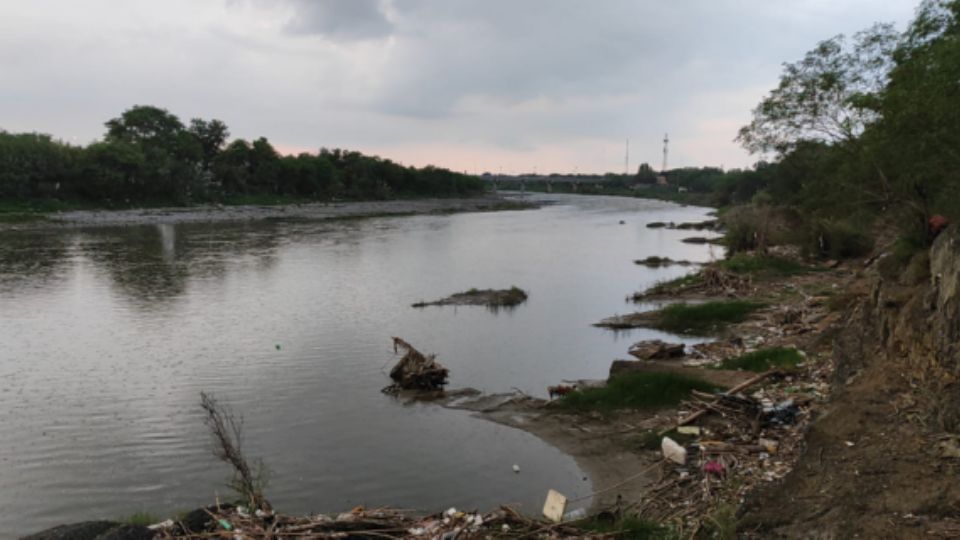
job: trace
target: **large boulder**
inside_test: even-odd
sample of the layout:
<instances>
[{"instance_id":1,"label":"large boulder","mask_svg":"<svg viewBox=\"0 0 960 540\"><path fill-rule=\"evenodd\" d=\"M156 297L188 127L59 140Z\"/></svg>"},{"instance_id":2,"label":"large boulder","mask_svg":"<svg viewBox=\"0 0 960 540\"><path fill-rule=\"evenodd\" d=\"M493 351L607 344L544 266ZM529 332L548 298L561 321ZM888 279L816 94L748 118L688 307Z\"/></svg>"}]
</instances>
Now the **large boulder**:
<instances>
[{"instance_id":1,"label":"large boulder","mask_svg":"<svg viewBox=\"0 0 960 540\"><path fill-rule=\"evenodd\" d=\"M27 536L21 538L21 540L95 540L103 534L122 525L120 523L109 521L90 521L78 523L58 526Z\"/></svg>"}]
</instances>

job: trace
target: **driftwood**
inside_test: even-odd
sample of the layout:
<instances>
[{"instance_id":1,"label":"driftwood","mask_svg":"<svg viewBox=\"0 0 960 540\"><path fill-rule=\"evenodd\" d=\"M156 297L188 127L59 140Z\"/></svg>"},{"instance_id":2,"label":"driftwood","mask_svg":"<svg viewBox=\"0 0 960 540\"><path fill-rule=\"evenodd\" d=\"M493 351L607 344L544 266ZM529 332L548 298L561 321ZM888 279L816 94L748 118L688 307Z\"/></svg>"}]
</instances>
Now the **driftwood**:
<instances>
[{"instance_id":1,"label":"driftwood","mask_svg":"<svg viewBox=\"0 0 960 540\"><path fill-rule=\"evenodd\" d=\"M772 369L758 375L736 386L725 392L714 397L715 400L719 400L724 397L729 397L750 387L760 382L773 375L781 373L778 369ZM676 428L690 423L713 410L711 407L707 406L679 420L676 425L664 430L659 433L662 436Z\"/></svg>"},{"instance_id":2,"label":"driftwood","mask_svg":"<svg viewBox=\"0 0 960 540\"><path fill-rule=\"evenodd\" d=\"M406 341L398 337L393 337L395 355L402 351L404 355L388 374L394 383L383 390L388 393L404 390L411 390L428 391L441 390L447 383L449 371L435 360L435 355L424 355Z\"/></svg>"}]
</instances>

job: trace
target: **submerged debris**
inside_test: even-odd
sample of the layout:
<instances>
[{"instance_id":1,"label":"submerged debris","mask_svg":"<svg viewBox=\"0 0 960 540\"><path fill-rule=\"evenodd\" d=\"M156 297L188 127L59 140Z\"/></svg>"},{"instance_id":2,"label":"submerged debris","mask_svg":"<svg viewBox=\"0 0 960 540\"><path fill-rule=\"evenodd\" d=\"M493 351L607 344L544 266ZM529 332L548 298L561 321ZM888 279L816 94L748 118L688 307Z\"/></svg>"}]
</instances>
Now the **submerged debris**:
<instances>
[{"instance_id":1,"label":"submerged debris","mask_svg":"<svg viewBox=\"0 0 960 540\"><path fill-rule=\"evenodd\" d=\"M696 264L687 260L674 260L668 257L653 256L649 256L643 259L638 259L634 260L635 264L649 267L656 268L674 265L685 266Z\"/></svg>"},{"instance_id":2,"label":"submerged debris","mask_svg":"<svg viewBox=\"0 0 960 540\"><path fill-rule=\"evenodd\" d=\"M435 355L424 355L406 341L398 337L393 337L394 353L398 354L400 350L404 350L404 355L392 369L389 374L394 383L383 389L384 393L394 394L402 390L432 391L441 390L447 383L449 371L435 360Z\"/></svg>"}]
</instances>

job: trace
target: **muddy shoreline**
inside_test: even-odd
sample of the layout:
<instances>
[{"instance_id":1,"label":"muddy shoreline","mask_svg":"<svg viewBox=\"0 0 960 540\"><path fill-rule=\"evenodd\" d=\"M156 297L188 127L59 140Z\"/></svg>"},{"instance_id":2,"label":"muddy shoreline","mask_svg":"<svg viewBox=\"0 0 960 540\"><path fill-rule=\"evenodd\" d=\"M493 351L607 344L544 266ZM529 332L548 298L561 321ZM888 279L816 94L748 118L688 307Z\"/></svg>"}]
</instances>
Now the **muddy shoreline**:
<instances>
[{"instance_id":1,"label":"muddy shoreline","mask_svg":"<svg viewBox=\"0 0 960 540\"><path fill-rule=\"evenodd\" d=\"M495 194L488 194L480 197L412 199L378 201L324 202L272 206L268 205L205 205L193 207L173 207L118 210L77 210L47 214L45 219L21 223L0 224L0 230L39 229L61 227L95 227L173 224L242 222L265 220L324 220L347 219L370 217L528 209L537 206L529 202Z\"/></svg>"}]
</instances>

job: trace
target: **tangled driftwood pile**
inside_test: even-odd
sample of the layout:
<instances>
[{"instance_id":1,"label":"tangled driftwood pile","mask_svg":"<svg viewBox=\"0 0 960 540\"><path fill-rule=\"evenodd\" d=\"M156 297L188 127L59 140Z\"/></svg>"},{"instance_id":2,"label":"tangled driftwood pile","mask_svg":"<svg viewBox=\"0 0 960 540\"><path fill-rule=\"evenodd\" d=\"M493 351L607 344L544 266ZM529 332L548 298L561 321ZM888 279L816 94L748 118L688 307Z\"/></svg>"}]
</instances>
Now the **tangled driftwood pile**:
<instances>
[{"instance_id":1,"label":"tangled driftwood pile","mask_svg":"<svg viewBox=\"0 0 960 540\"><path fill-rule=\"evenodd\" d=\"M549 538L590 537L584 531L568 523L557 524L528 518L508 507L504 506L490 513L464 512L451 508L441 513L417 517L401 511L387 508L367 509L360 507L335 516L322 514L298 517L271 513L251 513L242 507L207 508L208 518L201 529L185 531L172 520L151 527L157 538L174 540L223 538L232 539L241 538L251 540L289 538L322 540L351 538L360 539L378 539L421 538L425 539L468 538Z\"/></svg>"},{"instance_id":2,"label":"tangled driftwood pile","mask_svg":"<svg viewBox=\"0 0 960 540\"><path fill-rule=\"evenodd\" d=\"M401 350L405 354L392 369L389 376L395 382L382 390L386 393L395 393L401 390L434 391L443 389L447 382L449 374L448 369L436 362L434 354L424 355L409 343L398 337L393 337L394 353L398 355Z\"/></svg>"}]
</instances>

